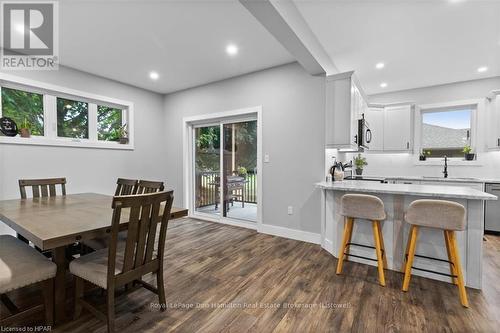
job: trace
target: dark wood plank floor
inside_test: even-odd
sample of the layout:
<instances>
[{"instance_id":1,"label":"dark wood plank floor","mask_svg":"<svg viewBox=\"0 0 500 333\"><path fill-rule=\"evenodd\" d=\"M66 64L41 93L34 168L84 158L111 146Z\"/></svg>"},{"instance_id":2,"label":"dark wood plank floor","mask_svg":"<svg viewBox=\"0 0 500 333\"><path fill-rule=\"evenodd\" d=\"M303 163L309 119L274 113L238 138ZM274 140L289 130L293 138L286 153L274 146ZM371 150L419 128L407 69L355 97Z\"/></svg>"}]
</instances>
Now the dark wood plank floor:
<instances>
[{"instance_id":1,"label":"dark wood plank floor","mask_svg":"<svg viewBox=\"0 0 500 333\"><path fill-rule=\"evenodd\" d=\"M485 243L484 291L468 289L470 308L465 310L460 304L456 288L450 284L413 276L409 293L401 292L402 274L386 270L386 288L378 285L376 267L346 262L343 276L335 276L336 259L316 245L260 234L250 230L213 223L185 219L171 223L168 231L165 279L168 308L164 313L157 310L157 297L146 290L139 290L117 298L117 331L126 332L383 332L498 332L500 325L500 236L487 236ZM106 326L85 311L81 318L57 328L56 332L105 332ZM36 292L30 289L19 294L23 300Z\"/></svg>"}]
</instances>

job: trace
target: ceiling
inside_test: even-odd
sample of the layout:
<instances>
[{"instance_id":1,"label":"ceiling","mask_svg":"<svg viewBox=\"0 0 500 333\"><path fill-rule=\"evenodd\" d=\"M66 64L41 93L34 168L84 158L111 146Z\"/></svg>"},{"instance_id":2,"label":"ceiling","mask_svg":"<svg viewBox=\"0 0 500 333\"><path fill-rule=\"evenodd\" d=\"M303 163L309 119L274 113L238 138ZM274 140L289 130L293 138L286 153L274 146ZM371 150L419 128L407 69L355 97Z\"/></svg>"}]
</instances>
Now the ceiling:
<instances>
[{"instance_id":1,"label":"ceiling","mask_svg":"<svg viewBox=\"0 0 500 333\"><path fill-rule=\"evenodd\" d=\"M292 57L257 21L239 2L230 0L218 1L201 0L195 1L160 1L146 0L124 1L97 0L77 1L60 1L60 64L160 93L167 93L295 61ZM225 49L230 42L236 44L239 49L239 55L232 57L226 54ZM150 71L157 71L160 77L155 82L149 78Z\"/></svg>"},{"instance_id":2,"label":"ceiling","mask_svg":"<svg viewBox=\"0 0 500 333\"><path fill-rule=\"evenodd\" d=\"M308 24L340 71L355 70L363 88L367 94L372 94L495 76L500 76L500 0L470 0L414 1L386 0L366 1L360 0L308 1L296 0L296 5ZM477 69L482 66L490 68L485 73L478 73ZM379 62L385 63L385 68L378 70L374 66ZM379 87L382 82L388 83L386 88Z\"/></svg>"}]
</instances>

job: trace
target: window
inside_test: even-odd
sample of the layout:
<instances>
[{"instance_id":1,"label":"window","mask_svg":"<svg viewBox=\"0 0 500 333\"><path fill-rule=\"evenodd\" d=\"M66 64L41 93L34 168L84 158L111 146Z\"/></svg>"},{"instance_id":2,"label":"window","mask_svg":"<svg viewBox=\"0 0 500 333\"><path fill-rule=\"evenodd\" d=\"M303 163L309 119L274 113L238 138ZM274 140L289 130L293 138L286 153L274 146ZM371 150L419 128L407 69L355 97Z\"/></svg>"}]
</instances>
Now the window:
<instances>
[{"instance_id":1,"label":"window","mask_svg":"<svg viewBox=\"0 0 500 333\"><path fill-rule=\"evenodd\" d=\"M15 76L0 72L0 115L12 118L20 128L26 120L30 128L31 135L3 136L0 131L0 144L13 144L80 147L130 150L134 150L134 132L133 103L113 98L79 91Z\"/></svg>"},{"instance_id":2,"label":"window","mask_svg":"<svg viewBox=\"0 0 500 333\"><path fill-rule=\"evenodd\" d=\"M66 99L61 98L57 98L57 137L80 138L88 139L88 103Z\"/></svg>"},{"instance_id":3,"label":"window","mask_svg":"<svg viewBox=\"0 0 500 333\"><path fill-rule=\"evenodd\" d=\"M447 156L450 157L463 157L463 147L472 145L471 141L472 119L474 109L469 107L462 107L460 108L431 110L422 112L422 151L427 157L436 158Z\"/></svg>"},{"instance_id":4,"label":"window","mask_svg":"<svg viewBox=\"0 0 500 333\"><path fill-rule=\"evenodd\" d=\"M40 136L44 136L44 119L43 96L42 94L28 92L26 91L2 87L1 93L2 107L2 116L11 118L15 121L18 127L25 123L29 126L32 135Z\"/></svg>"},{"instance_id":5,"label":"window","mask_svg":"<svg viewBox=\"0 0 500 333\"><path fill-rule=\"evenodd\" d=\"M123 125L123 112L121 109L98 105L97 110L97 122L98 140L105 141L118 141L121 135L120 131Z\"/></svg>"}]
</instances>

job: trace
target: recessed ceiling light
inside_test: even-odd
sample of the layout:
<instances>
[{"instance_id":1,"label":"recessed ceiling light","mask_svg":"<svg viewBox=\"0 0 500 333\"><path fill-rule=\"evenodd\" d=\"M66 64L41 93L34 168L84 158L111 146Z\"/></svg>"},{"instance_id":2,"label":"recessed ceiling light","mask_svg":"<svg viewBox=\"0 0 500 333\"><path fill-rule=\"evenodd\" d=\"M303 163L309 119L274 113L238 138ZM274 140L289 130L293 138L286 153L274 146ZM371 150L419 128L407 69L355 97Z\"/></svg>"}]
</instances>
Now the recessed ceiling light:
<instances>
[{"instance_id":1,"label":"recessed ceiling light","mask_svg":"<svg viewBox=\"0 0 500 333\"><path fill-rule=\"evenodd\" d=\"M226 53L231 56L233 56L237 54L238 52L238 48L237 46L233 44L230 44L226 46Z\"/></svg>"},{"instance_id":2,"label":"recessed ceiling light","mask_svg":"<svg viewBox=\"0 0 500 333\"><path fill-rule=\"evenodd\" d=\"M379 69L381 69L385 67L385 64L382 62L380 62L376 64L376 68Z\"/></svg>"},{"instance_id":3,"label":"recessed ceiling light","mask_svg":"<svg viewBox=\"0 0 500 333\"><path fill-rule=\"evenodd\" d=\"M488 67L484 66L480 67L477 69L477 72L482 73L487 71L488 69Z\"/></svg>"},{"instance_id":4,"label":"recessed ceiling light","mask_svg":"<svg viewBox=\"0 0 500 333\"><path fill-rule=\"evenodd\" d=\"M150 79L155 80L157 80L159 78L159 74L157 72L153 71L149 73L149 75Z\"/></svg>"},{"instance_id":5,"label":"recessed ceiling light","mask_svg":"<svg viewBox=\"0 0 500 333\"><path fill-rule=\"evenodd\" d=\"M382 88L386 88L387 87L387 83L384 82L380 84L381 89Z\"/></svg>"}]
</instances>

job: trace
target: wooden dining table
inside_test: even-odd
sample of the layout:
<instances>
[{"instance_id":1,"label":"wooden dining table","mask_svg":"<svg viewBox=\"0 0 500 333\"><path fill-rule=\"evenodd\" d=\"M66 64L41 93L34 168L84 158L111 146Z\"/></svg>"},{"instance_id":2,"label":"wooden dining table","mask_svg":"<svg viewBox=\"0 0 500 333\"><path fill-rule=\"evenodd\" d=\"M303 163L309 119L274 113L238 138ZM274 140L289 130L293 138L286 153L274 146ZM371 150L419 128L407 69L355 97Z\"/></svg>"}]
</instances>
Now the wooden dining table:
<instances>
[{"instance_id":1,"label":"wooden dining table","mask_svg":"<svg viewBox=\"0 0 500 333\"><path fill-rule=\"evenodd\" d=\"M68 267L68 260L66 256L66 248L76 243L95 238L104 237L111 231L111 220L113 212L111 207L113 196L91 193L82 193L51 197L8 200L0 201L0 220L43 251L50 250L52 254L52 260L57 266L54 291L55 313L56 324L66 321L66 275ZM170 219L177 219L188 215L188 209L172 207ZM123 209L122 213L123 229L127 229L128 219L128 209Z\"/></svg>"}]
</instances>

